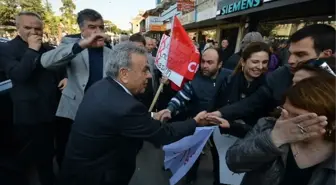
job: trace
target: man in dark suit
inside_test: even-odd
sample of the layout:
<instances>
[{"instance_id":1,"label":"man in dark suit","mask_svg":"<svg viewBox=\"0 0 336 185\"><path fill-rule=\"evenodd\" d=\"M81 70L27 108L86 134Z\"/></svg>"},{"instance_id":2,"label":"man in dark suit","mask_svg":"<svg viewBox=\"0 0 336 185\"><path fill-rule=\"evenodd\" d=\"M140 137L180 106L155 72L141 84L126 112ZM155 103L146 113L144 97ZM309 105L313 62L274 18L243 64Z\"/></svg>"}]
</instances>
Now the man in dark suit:
<instances>
[{"instance_id":1,"label":"man in dark suit","mask_svg":"<svg viewBox=\"0 0 336 185\"><path fill-rule=\"evenodd\" d=\"M15 139L18 145L15 152L12 156L15 163L10 166L18 166L20 176L15 179L24 180L26 175L26 171L34 164L39 174L40 181L42 185L52 185L54 177L52 165L53 152L53 124L58 101L58 82L63 78L61 74L56 71L49 71L42 67L40 63L40 58L41 54L51 49L51 47L42 43L43 25L41 17L35 13L31 12L20 12L17 17L16 24L19 35L12 40L6 43L6 46L1 50L0 67L5 70L5 74L12 82L13 86L10 92L11 99L13 103L13 113L14 133ZM24 181L19 184L28 184ZM6 184L12 184L7 182Z\"/></svg>"},{"instance_id":2,"label":"man in dark suit","mask_svg":"<svg viewBox=\"0 0 336 185\"><path fill-rule=\"evenodd\" d=\"M182 122L176 122L169 124L161 124L159 120L163 112L155 113L149 113L145 106L134 98L134 95L144 92L150 76L149 66L147 62L147 52L145 48L136 46L134 43L127 42L115 46L112 52L112 56L108 62L105 70L107 77L93 85L86 93L76 115L70 136L62 168L60 174L60 185L127 185L129 182L134 172L136 163L136 157L139 146L145 140L158 145L168 144L176 141L186 136L193 134L197 125L201 126L209 123L203 117L206 113L202 112L193 119ZM216 117L210 117L213 122L220 123L227 128L228 124L225 120Z\"/></svg>"}]
</instances>

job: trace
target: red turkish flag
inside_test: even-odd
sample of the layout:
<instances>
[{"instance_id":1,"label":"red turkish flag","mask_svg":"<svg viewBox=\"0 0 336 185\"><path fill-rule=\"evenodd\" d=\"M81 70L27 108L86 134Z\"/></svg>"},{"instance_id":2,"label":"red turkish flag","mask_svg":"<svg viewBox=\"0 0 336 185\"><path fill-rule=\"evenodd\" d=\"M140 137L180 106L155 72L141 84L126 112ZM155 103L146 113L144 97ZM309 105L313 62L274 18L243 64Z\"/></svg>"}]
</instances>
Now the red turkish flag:
<instances>
[{"instance_id":1,"label":"red turkish flag","mask_svg":"<svg viewBox=\"0 0 336 185\"><path fill-rule=\"evenodd\" d=\"M172 70L181 75L188 80L192 80L196 72L197 72L200 60L200 54L193 42L190 38L177 17L175 15L173 23L171 38L167 67Z\"/></svg>"}]
</instances>

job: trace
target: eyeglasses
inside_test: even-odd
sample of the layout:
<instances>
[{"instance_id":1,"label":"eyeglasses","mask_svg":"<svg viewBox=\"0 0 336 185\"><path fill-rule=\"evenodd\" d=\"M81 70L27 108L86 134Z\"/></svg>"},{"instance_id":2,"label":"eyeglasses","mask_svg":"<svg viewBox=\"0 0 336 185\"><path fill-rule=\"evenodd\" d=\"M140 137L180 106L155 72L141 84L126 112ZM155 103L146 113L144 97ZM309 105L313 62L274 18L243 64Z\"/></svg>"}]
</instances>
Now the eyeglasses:
<instances>
[{"instance_id":1,"label":"eyeglasses","mask_svg":"<svg viewBox=\"0 0 336 185\"><path fill-rule=\"evenodd\" d=\"M335 73L330 67L325 60L317 58L318 59L312 59L305 62L304 63L303 65L305 65L313 67L322 69L334 76L336 77L336 74Z\"/></svg>"}]
</instances>

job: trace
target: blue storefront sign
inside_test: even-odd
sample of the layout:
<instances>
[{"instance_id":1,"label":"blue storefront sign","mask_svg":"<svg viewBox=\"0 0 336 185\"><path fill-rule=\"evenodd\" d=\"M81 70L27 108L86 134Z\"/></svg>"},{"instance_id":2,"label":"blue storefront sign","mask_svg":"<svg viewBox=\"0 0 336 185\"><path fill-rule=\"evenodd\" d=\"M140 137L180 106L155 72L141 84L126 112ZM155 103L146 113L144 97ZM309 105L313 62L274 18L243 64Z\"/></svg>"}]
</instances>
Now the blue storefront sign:
<instances>
[{"instance_id":1,"label":"blue storefront sign","mask_svg":"<svg viewBox=\"0 0 336 185\"><path fill-rule=\"evenodd\" d=\"M253 8L258 7L262 5L264 1L262 0L218 0L217 14L215 15L220 16L230 14L236 12L242 11Z\"/></svg>"}]
</instances>

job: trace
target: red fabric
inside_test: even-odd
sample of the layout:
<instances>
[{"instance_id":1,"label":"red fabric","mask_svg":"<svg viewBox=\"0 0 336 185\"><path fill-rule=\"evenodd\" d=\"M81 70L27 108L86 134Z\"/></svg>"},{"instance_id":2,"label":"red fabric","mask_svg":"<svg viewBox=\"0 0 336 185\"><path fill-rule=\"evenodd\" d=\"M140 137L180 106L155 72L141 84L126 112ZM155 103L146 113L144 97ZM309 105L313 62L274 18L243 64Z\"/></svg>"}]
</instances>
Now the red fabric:
<instances>
[{"instance_id":1,"label":"red fabric","mask_svg":"<svg viewBox=\"0 0 336 185\"><path fill-rule=\"evenodd\" d=\"M177 17L175 15L173 23L171 40L170 45L167 66L170 69L181 75L185 78L189 80L192 80L198 68L198 67L200 60L200 55L196 47L190 38Z\"/></svg>"},{"instance_id":2,"label":"red fabric","mask_svg":"<svg viewBox=\"0 0 336 185\"><path fill-rule=\"evenodd\" d=\"M175 91L179 91L182 90L183 86L188 80L186 79L185 78L182 82L181 87L180 87L171 81L170 80L170 84L171 88Z\"/></svg>"}]
</instances>

